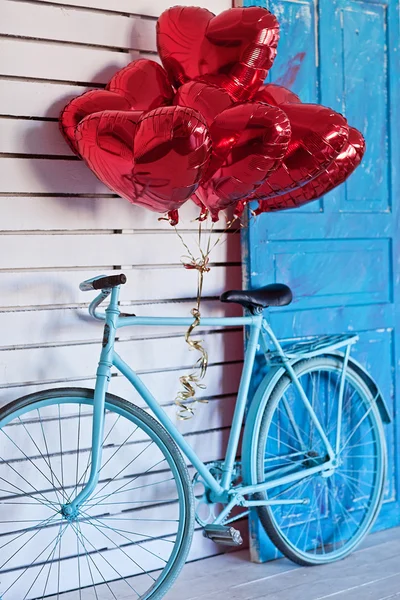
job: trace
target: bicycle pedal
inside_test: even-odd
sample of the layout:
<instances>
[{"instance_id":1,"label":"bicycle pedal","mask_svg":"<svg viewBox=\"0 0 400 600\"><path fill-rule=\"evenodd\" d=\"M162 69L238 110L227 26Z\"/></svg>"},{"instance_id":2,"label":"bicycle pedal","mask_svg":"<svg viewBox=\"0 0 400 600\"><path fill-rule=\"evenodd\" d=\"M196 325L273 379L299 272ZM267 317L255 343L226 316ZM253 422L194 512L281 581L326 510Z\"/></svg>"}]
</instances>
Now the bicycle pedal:
<instances>
[{"instance_id":1,"label":"bicycle pedal","mask_svg":"<svg viewBox=\"0 0 400 600\"><path fill-rule=\"evenodd\" d=\"M241 536L240 532L232 527L221 525L206 525L203 532L204 537L210 539L215 543L223 545L232 546L239 546L243 544L243 540Z\"/></svg>"}]
</instances>

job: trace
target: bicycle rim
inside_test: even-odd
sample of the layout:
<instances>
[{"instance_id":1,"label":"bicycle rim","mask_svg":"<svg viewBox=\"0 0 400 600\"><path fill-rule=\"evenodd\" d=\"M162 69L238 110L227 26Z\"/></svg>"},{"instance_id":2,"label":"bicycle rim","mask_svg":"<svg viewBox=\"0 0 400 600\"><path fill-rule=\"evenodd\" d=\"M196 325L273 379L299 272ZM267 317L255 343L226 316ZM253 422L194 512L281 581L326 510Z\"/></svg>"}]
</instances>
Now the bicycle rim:
<instances>
[{"instance_id":1,"label":"bicycle rim","mask_svg":"<svg viewBox=\"0 0 400 600\"><path fill-rule=\"evenodd\" d=\"M356 373L349 368L345 380L338 466L329 472L312 475L297 482L272 489L261 497L288 503L257 508L263 527L280 550L291 559L303 565L322 564L344 558L359 544L372 526L381 505L386 469L386 451L381 421L372 394ZM324 444L303 404L298 391L288 377L284 375L272 394L262 421L258 451L258 480L302 470L306 473L307 469L328 460ZM337 432L337 405L342 367L341 359L322 357L299 363L296 368L299 379L333 448L335 448ZM289 503L294 501L304 502L304 504Z\"/></svg>"},{"instance_id":2,"label":"bicycle rim","mask_svg":"<svg viewBox=\"0 0 400 600\"><path fill-rule=\"evenodd\" d=\"M173 441L162 427L142 410L114 396L107 395L102 460L98 483L93 493L72 518L65 518L61 512L62 505L70 502L83 487L90 473L91 453L92 390L52 390L16 401L0 412L0 568L0 599L5 600L37 600L44 598L66 598L76 600L128 597L134 600L155 600L164 596L183 566L190 545L193 529L193 503L187 469Z\"/></svg>"}]
</instances>

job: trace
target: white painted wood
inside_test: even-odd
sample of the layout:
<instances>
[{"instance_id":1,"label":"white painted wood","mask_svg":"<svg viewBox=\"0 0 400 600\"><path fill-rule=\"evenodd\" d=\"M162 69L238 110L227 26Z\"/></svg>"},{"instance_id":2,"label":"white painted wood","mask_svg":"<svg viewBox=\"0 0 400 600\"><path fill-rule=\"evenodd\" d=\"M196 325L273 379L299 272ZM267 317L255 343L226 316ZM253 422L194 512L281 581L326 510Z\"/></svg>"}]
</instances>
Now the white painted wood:
<instances>
[{"instance_id":1,"label":"white painted wood","mask_svg":"<svg viewBox=\"0 0 400 600\"><path fill-rule=\"evenodd\" d=\"M99 356L100 346L99 340L91 343L81 343L57 346L52 345L32 348L22 348L0 352L0 379L3 384L20 382L22 376L24 381L34 381L40 378L43 373L50 374L52 378L62 378L74 376L86 377L93 377L96 371ZM169 338L150 339L116 342L116 351L138 371L145 370L160 370L181 367L192 367L194 360L193 354L189 353L182 335L175 338ZM211 362L238 360L242 357L241 332L229 331L224 334L220 333L212 333L202 336L207 344Z\"/></svg>"},{"instance_id":2,"label":"white painted wood","mask_svg":"<svg viewBox=\"0 0 400 600\"><path fill-rule=\"evenodd\" d=\"M57 122L46 122L34 121L27 126L26 120L4 118L0 118L0 153L9 153L39 155L59 155L75 157L72 151L66 143L60 133L59 127Z\"/></svg>"},{"instance_id":3,"label":"white painted wood","mask_svg":"<svg viewBox=\"0 0 400 600\"><path fill-rule=\"evenodd\" d=\"M99 267L87 270L3 272L0 277L0 308L6 309L19 307L23 308L87 306L93 297L90 293L81 292L78 286L80 282L100 274L110 275L116 272L107 268L103 269ZM175 300L182 298L194 298L197 290L197 275L195 271L185 269L180 265L174 266L170 265L160 266L151 265L145 268L124 268L128 280L121 294L121 302L125 305L131 302L139 303L166 299ZM219 296L224 289L240 287L240 267L220 266L213 266L204 281L204 296ZM177 317L185 311L186 307L181 308L180 304L173 304L174 310ZM160 315L165 314L166 304L157 305L152 310L158 310ZM134 307L132 311L136 310L140 314L144 314L146 309ZM173 287L170 281L174 281Z\"/></svg>"},{"instance_id":4,"label":"white painted wood","mask_svg":"<svg viewBox=\"0 0 400 600\"><path fill-rule=\"evenodd\" d=\"M31 117L43 117L57 119L61 111L69 100L89 90L91 88L72 84L52 83L9 79L5 78L0 79L0 114Z\"/></svg>"},{"instance_id":5,"label":"white painted wood","mask_svg":"<svg viewBox=\"0 0 400 600\"><path fill-rule=\"evenodd\" d=\"M56 196L62 193L73 194L110 194L110 190L99 181L92 172L90 172L84 163L80 161L21 158L6 158L2 157L0 163L0 177L3 193L42 194L50 194ZM32 124L27 123L26 138L29 142L29 147L34 147L35 137L31 135Z\"/></svg>"},{"instance_id":6,"label":"white painted wood","mask_svg":"<svg viewBox=\"0 0 400 600\"><path fill-rule=\"evenodd\" d=\"M47 79L47 80L106 84L117 70L125 66L131 61L140 57L140 53L136 51L125 52L95 47L65 44L53 42L7 38L1 38L0 43L0 75Z\"/></svg>"},{"instance_id":7,"label":"white painted wood","mask_svg":"<svg viewBox=\"0 0 400 600\"><path fill-rule=\"evenodd\" d=\"M95 374L89 378L84 376L75 375L73 379L51 379L51 370L44 374L49 378L33 381L21 381L22 377L15 385L2 384L0 391L0 405L2 406L15 399L32 393L52 388L69 387L94 388ZM206 383L206 390L199 390L198 397L205 398L227 397L237 392L242 363L241 361L227 363L211 364L207 372ZM163 406L171 403L175 400L177 393L180 389L179 377L187 373L187 368L178 368L165 371L152 371L140 373L141 379ZM110 383L109 392L144 407L143 401L125 378L115 372ZM207 405L202 405L196 413L207 419ZM198 421L197 417L192 421L194 427Z\"/></svg>"},{"instance_id":8,"label":"white painted wood","mask_svg":"<svg viewBox=\"0 0 400 600\"><path fill-rule=\"evenodd\" d=\"M81 233L44 235L40 234L24 235L25 236L11 234L0 237L0 269L59 268L68 267L72 265L76 267L86 267L94 265L122 265L126 264L149 265L156 263L161 259L164 264L178 264L184 252L181 242L172 229L172 232L142 233L125 233L117 235L112 235L99 233L87 235ZM212 244L221 237L221 241L214 248L212 257L214 262L227 262L229 251L229 259L233 261L240 261L239 247L230 249L228 245L229 235L225 234L211 233ZM185 237L194 249L196 242L195 234L187 233ZM155 234L157 238L157 245L154 244Z\"/></svg>"},{"instance_id":9,"label":"white painted wood","mask_svg":"<svg viewBox=\"0 0 400 600\"><path fill-rule=\"evenodd\" d=\"M183 269L180 258L187 253L175 232L158 214L133 206L111 193L71 152L59 132L57 118L65 103L93 86L102 88L117 70L139 56L156 60L155 20L163 10L178 2L167 0L64 0L0 0L0 201L2 217L0 233L0 406L25 394L67 386L93 387L101 344L102 326L88 318L87 307L93 296L79 291L78 282L99 274L127 273L128 283L122 288L121 305L129 312L152 315L189 315L196 295L197 272ZM178 421L174 401L180 386L179 377L190 372L196 357L187 351L182 328L162 328L121 329L116 349L133 366L204 461L214 461L223 457L236 397L243 356L243 337L239 328L211 332L199 327L210 357L205 390L199 390L199 398L209 399L209 404L198 404L195 419ZM202 315L241 314L237 307L220 304L216 299L226 288L239 288L241 279L239 237L235 232L224 233L224 223L218 224L212 235L213 243L221 238L211 257L212 270L205 275ZM182 208L179 230L197 256L198 208L190 202ZM144 402L121 375L114 370L108 390L143 406ZM190 556L192 560L224 551L197 532ZM218 12L230 7L230 0L197 0L193 3ZM21 471L33 474L31 461L22 461ZM3 444L0 452L12 455L11 449ZM90 442L90 425L85 431L87 446ZM67 476L73 478L72 467Z\"/></svg>"},{"instance_id":10,"label":"white painted wood","mask_svg":"<svg viewBox=\"0 0 400 600\"><path fill-rule=\"evenodd\" d=\"M82 7L88 7L90 8L129 14L148 15L157 17L165 10L171 6L170 0L153 0L149 2L145 0L135 0L134 4L131 0L119 0L116 2L113 0L39 0L39 2L57 4L65 4ZM218 0L218 2L211 0L192 0L189 5L201 6L215 13L220 12L231 7L232 3L228 0ZM174 0L172 5L180 5L184 6L188 4L187 0Z\"/></svg>"},{"instance_id":11,"label":"white painted wood","mask_svg":"<svg viewBox=\"0 0 400 600\"><path fill-rule=\"evenodd\" d=\"M101 340L103 328L102 323L88 317L87 309L66 309L38 310L33 321L33 311L0 312L0 328L2 335L0 342L0 348L11 348L15 346L54 344L70 343L91 340ZM190 310L197 304L194 300L183 303L175 304L170 303L164 305L154 304L129 307L129 310L135 310L137 315L159 316L161 311L164 316L183 316L190 317ZM188 327L126 327L118 332L118 339L139 339L145 337L153 337L151 338L182 335ZM230 315L235 312L230 305L223 305L219 301L213 302L203 302L202 312L203 316L220 317ZM204 327L200 326L198 331L204 331ZM7 340L5 346L3 340Z\"/></svg>"},{"instance_id":12,"label":"white painted wood","mask_svg":"<svg viewBox=\"0 0 400 600\"><path fill-rule=\"evenodd\" d=\"M111 232L115 230L159 230L172 231L170 224L163 219L159 220L158 215L142 207L134 205L118 197L94 197L86 196L81 198L64 196L60 197L55 196L45 197L17 196L0 196L1 215L0 231L71 230L103 230ZM180 222L177 228L182 233L188 230L198 231L199 225L197 218L199 214L199 208L192 202L186 202L180 210ZM214 227L214 231L223 232L226 228L226 222L222 220ZM207 235L210 224L202 224L202 231ZM229 231L239 231L232 226Z\"/></svg>"},{"instance_id":13,"label":"white painted wood","mask_svg":"<svg viewBox=\"0 0 400 600\"><path fill-rule=\"evenodd\" d=\"M116 48L150 51L156 51L155 21L143 18L99 12L91 10L79 10L65 6L57 6L24 2L17 0L0 0L0 12L2 16L0 23L0 34L45 40L58 41L104 46Z\"/></svg>"}]
</instances>

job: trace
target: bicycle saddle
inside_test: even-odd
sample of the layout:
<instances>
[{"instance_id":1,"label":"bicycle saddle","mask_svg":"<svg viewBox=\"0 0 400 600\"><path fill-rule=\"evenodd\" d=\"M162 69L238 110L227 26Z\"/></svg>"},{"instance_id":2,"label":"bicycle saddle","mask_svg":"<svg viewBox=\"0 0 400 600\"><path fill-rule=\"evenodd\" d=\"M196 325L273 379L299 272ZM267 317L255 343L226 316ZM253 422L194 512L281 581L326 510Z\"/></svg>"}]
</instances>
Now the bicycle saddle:
<instances>
[{"instance_id":1,"label":"bicycle saddle","mask_svg":"<svg viewBox=\"0 0 400 600\"><path fill-rule=\"evenodd\" d=\"M270 306L284 306L290 304L292 300L292 291L287 285L275 283L253 290L232 290L224 292L220 297L221 302L232 303L237 303L250 310L266 308Z\"/></svg>"}]
</instances>

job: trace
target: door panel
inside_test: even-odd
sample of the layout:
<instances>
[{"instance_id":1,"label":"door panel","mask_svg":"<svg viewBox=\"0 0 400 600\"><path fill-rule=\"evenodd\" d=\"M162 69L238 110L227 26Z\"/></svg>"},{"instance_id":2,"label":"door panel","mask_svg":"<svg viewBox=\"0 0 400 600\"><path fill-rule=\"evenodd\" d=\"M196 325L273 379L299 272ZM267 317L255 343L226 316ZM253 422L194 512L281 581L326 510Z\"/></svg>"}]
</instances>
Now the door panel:
<instances>
[{"instance_id":1,"label":"door panel","mask_svg":"<svg viewBox=\"0 0 400 600\"><path fill-rule=\"evenodd\" d=\"M367 140L367 151L362 165L347 182L318 201L297 209L253 218L243 235L244 285L252 288L275 282L287 283L293 288L294 302L288 307L270 310L270 320L279 338L304 337L308 335L360 331L360 342L353 351L354 357L367 367L380 386L393 416L399 407L399 323L400 238L398 200L400 196L399 109L399 0L381 1L336 0L304 1L271 0L267 3L252 1L247 5L262 4L276 14L282 25L277 61L270 74L270 80L291 88L306 102L318 102L345 114L350 123L362 131ZM399 445L399 430L395 419L386 428L389 457L389 473L384 505L376 529L400 524L399 481L395 448ZM262 561L277 555L263 531L256 516L252 513L250 521L253 560ZM259 363L256 380L261 376L262 367Z\"/></svg>"}]
</instances>

